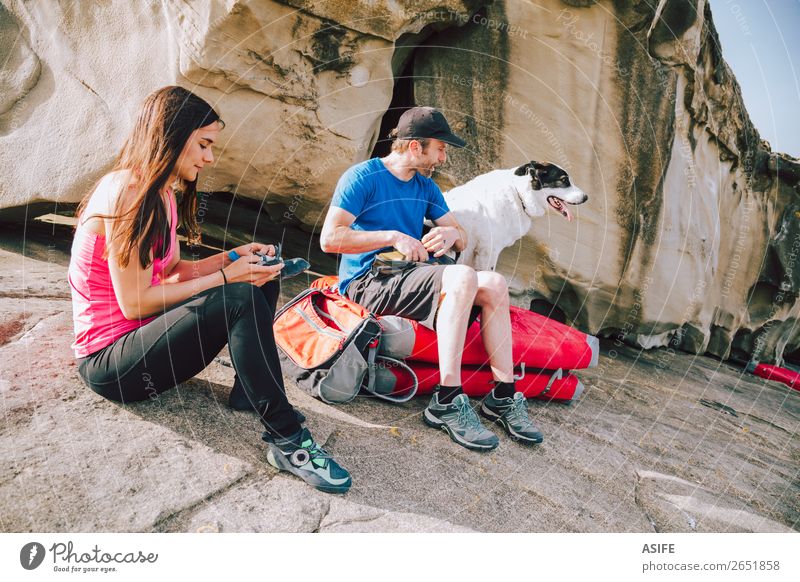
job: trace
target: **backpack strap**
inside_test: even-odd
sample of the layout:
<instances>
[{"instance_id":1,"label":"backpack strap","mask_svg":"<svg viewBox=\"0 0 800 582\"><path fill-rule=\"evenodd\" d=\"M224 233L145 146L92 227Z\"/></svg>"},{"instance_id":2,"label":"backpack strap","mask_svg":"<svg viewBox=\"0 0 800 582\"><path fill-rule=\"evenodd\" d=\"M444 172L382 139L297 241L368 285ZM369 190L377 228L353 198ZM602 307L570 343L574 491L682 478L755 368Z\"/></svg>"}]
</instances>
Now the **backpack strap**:
<instances>
[{"instance_id":1,"label":"backpack strap","mask_svg":"<svg viewBox=\"0 0 800 582\"><path fill-rule=\"evenodd\" d=\"M416 395L419 384L415 373L404 361L376 354L373 363L368 372L368 377L362 385L365 390L376 397L394 403L403 403L408 401ZM401 386L398 394L398 379L407 381L408 386ZM377 352L377 345L375 351Z\"/></svg>"},{"instance_id":2,"label":"backpack strap","mask_svg":"<svg viewBox=\"0 0 800 582\"><path fill-rule=\"evenodd\" d=\"M367 356L367 368L365 389L372 394L375 394L375 385L377 373L376 358L379 342L379 336L374 341L370 343Z\"/></svg>"}]
</instances>

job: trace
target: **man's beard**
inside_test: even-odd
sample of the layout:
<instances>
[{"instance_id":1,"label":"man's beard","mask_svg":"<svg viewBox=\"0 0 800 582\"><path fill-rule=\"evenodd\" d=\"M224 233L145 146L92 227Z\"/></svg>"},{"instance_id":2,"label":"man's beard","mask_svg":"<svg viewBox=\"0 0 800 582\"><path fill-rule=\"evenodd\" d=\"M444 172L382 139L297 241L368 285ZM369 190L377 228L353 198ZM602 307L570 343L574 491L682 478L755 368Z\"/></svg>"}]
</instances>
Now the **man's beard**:
<instances>
[{"instance_id":1,"label":"man's beard","mask_svg":"<svg viewBox=\"0 0 800 582\"><path fill-rule=\"evenodd\" d=\"M434 165L426 166L422 166L417 168L417 172L426 177L430 178L435 170L436 166L435 163Z\"/></svg>"}]
</instances>

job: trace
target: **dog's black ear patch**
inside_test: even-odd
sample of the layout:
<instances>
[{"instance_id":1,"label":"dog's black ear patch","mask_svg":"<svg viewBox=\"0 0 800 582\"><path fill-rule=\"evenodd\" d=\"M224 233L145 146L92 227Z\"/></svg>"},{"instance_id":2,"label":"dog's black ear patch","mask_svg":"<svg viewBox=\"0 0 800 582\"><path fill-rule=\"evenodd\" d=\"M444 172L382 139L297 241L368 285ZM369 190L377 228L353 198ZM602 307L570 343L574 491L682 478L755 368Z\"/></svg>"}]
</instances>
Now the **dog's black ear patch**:
<instances>
[{"instance_id":1,"label":"dog's black ear patch","mask_svg":"<svg viewBox=\"0 0 800 582\"><path fill-rule=\"evenodd\" d=\"M530 172L532 177L532 186L534 190L540 190L548 184L548 178L555 166L547 162L532 162L533 167L532 167Z\"/></svg>"},{"instance_id":2,"label":"dog's black ear patch","mask_svg":"<svg viewBox=\"0 0 800 582\"><path fill-rule=\"evenodd\" d=\"M528 163L517 168L513 173L517 176L523 176L529 173L530 169L537 163L532 161L532 162Z\"/></svg>"},{"instance_id":3,"label":"dog's black ear patch","mask_svg":"<svg viewBox=\"0 0 800 582\"><path fill-rule=\"evenodd\" d=\"M547 163L537 164L535 172L535 180L539 182L539 188L566 188L571 186L567 172L555 164Z\"/></svg>"}]
</instances>

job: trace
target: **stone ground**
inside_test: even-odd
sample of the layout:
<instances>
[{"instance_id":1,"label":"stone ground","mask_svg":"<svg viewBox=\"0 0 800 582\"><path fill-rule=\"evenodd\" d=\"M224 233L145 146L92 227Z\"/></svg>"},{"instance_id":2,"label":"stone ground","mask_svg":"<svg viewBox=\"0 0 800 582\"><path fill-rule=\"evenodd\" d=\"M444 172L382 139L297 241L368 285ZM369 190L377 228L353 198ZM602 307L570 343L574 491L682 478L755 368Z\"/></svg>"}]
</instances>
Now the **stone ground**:
<instances>
[{"instance_id":1,"label":"stone ground","mask_svg":"<svg viewBox=\"0 0 800 582\"><path fill-rule=\"evenodd\" d=\"M531 401L530 407L547 440L533 449L501 437L501 447L486 455L467 451L421 422L425 398L395 406L365 398L334 408L318 402L289 384L289 399L304 412L313 433L353 475L354 487L344 496L325 495L268 466L256 415L226 407L233 371L220 362L155 401L124 406L102 399L82 384L71 355L72 325L66 270L68 247L46 242L54 230L29 222L25 230L0 224L0 288L0 390L3 418L0 434L0 531L261 532L373 531L412 532L486 531L491 532L782 532L800 529L800 394L779 383L761 380L713 359L657 350L647 352L604 344L599 368L576 372L587 388L578 402L568 405ZM330 271L331 260L316 255L312 263ZM283 290L288 300L302 281Z\"/></svg>"}]
</instances>

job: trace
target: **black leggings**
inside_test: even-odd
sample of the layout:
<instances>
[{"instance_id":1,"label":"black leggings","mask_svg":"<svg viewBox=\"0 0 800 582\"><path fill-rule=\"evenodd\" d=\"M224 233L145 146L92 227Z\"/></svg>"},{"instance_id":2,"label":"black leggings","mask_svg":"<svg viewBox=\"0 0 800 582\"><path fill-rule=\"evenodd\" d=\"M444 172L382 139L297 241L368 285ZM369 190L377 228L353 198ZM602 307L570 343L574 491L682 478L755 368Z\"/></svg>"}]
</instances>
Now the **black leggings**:
<instances>
[{"instance_id":1,"label":"black leggings","mask_svg":"<svg viewBox=\"0 0 800 582\"><path fill-rule=\"evenodd\" d=\"M204 369L228 343L237 380L254 406L267 430L273 436L287 437L301 430L294 411L286 396L272 326L280 287L276 280L259 287L246 283L232 283L205 291L166 311L145 325L123 336L110 345L78 361L80 375L93 391L106 398L124 403L157 398L159 394L191 378Z\"/></svg>"}]
</instances>

